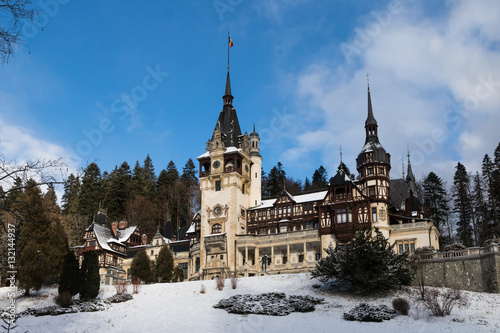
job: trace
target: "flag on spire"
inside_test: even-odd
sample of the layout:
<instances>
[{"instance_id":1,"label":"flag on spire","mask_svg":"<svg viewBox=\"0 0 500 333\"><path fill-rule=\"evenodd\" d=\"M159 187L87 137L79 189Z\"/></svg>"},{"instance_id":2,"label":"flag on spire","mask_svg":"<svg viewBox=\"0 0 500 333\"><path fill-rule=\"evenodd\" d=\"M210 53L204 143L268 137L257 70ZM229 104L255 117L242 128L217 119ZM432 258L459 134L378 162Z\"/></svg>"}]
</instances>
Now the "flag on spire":
<instances>
[{"instance_id":1,"label":"flag on spire","mask_svg":"<svg viewBox=\"0 0 500 333\"><path fill-rule=\"evenodd\" d=\"M233 47L234 44L233 43L231 37L229 37L229 47Z\"/></svg>"}]
</instances>

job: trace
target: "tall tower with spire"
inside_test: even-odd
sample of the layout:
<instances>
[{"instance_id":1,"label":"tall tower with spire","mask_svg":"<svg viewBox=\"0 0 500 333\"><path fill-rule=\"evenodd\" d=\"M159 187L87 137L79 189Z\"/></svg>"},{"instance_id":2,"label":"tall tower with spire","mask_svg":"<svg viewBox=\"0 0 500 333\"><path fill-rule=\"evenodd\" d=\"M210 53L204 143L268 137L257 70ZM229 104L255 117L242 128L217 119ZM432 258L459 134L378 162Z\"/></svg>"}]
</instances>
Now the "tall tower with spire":
<instances>
[{"instance_id":1,"label":"tall tower with spire","mask_svg":"<svg viewBox=\"0 0 500 333\"><path fill-rule=\"evenodd\" d=\"M198 157L200 165L201 214L200 233L200 245L191 250L190 255L192 262L190 266L194 268L189 274L191 279L210 279L216 276L227 276L236 269L236 235L246 233L246 212L249 207L260 205L261 201L261 171L262 159L259 146L260 139L258 134L255 130L249 136L246 132L242 135L236 111L233 105L229 70L228 66L225 90L223 97L223 106L218 118L211 139L207 141L206 152Z\"/></svg>"},{"instance_id":2,"label":"tall tower with spire","mask_svg":"<svg viewBox=\"0 0 500 333\"><path fill-rule=\"evenodd\" d=\"M366 132L365 144L357 158L357 171L359 172L360 180L359 184L362 192L370 201L369 215L372 226L377 227L382 231L387 238L389 237L389 220L388 216L390 173L390 154L385 151L378 138L378 125L373 113L370 89L368 84L368 112L365 124L365 134Z\"/></svg>"}]
</instances>

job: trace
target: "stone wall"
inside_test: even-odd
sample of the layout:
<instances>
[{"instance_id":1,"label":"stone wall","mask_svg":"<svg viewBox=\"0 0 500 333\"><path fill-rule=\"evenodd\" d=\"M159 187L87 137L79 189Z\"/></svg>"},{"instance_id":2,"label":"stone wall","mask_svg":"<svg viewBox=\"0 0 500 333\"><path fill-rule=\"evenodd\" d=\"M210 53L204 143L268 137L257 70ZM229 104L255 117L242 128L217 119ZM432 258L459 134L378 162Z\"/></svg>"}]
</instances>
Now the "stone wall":
<instances>
[{"instance_id":1,"label":"stone wall","mask_svg":"<svg viewBox=\"0 0 500 333\"><path fill-rule=\"evenodd\" d=\"M418 268L417 277L412 283L417 286L423 277L424 285L433 286L440 286L453 287L470 291L500 293L500 245L494 244L484 248L471 248L461 251L456 251L442 252L430 254L422 254L416 256Z\"/></svg>"}]
</instances>

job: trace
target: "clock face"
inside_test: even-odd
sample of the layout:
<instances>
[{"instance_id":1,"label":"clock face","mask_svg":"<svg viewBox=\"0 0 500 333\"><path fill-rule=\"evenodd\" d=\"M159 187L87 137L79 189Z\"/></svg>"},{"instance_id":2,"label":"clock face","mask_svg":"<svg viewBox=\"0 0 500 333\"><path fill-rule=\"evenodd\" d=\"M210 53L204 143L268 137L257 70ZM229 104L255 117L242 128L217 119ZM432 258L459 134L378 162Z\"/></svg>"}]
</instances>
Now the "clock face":
<instances>
[{"instance_id":1,"label":"clock face","mask_svg":"<svg viewBox=\"0 0 500 333\"><path fill-rule=\"evenodd\" d=\"M249 167L248 164L245 164L245 170L248 174L249 171Z\"/></svg>"},{"instance_id":2,"label":"clock face","mask_svg":"<svg viewBox=\"0 0 500 333\"><path fill-rule=\"evenodd\" d=\"M220 164L220 162L221 161L217 160L213 162L213 168L215 169L219 168Z\"/></svg>"},{"instance_id":3,"label":"clock face","mask_svg":"<svg viewBox=\"0 0 500 333\"><path fill-rule=\"evenodd\" d=\"M222 207L218 206L214 208L214 214L216 215L220 215L221 213L221 208Z\"/></svg>"}]
</instances>

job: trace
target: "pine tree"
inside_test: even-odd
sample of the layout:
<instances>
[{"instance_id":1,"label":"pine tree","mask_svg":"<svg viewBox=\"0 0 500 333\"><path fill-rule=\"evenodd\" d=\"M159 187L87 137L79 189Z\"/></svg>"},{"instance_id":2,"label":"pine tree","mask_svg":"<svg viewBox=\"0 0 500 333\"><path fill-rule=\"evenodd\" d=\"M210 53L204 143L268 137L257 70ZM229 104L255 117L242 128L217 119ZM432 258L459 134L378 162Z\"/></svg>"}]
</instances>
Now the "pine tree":
<instances>
[{"instance_id":1,"label":"pine tree","mask_svg":"<svg viewBox=\"0 0 500 333\"><path fill-rule=\"evenodd\" d=\"M139 164L139 160L138 162L137 160L134 168L132 172L131 184L130 188L132 192L132 197L135 197L137 195L145 196L145 176L143 167Z\"/></svg>"},{"instance_id":2,"label":"pine tree","mask_svg":"<svg viewBox=\"0 0 500 333\"><path fill-rule=\"evenodd\" d=\"M311 190L311 183L308 177L305 178L304 187L304 191L308 191Z\"/></svg>"},{"instance_id":3,"label":"pine tree","mask_svg":"<svg viewBox=\"0 0 500 333\"><path fill-rule=\"evenodd\" d=\"M120 167L115 169L110 175L110 184L105 196L104 205L106 207L108 216L113 220L120 220L126 217L126 203L130 196L131 171L127 162L123 162Z\"/></svg>"},{"instance_id":4,"label":"pine tree","mask_svg":"<svg viewBox=\"0 0 500 333\"><path fill-rule=\"evenodd\" d=\"M151 268L151 264L150 260L145 251L146 250L140 250L134 257L131 264L131 274L132 278L138 278L143 281L147 281L151 279L152 275Z\"/></svg>"},{"instance_id":5,"label":"pine tree","mask_svg":"<svg viewBox=\"0 0 500 333\"><path fill-rule=\"evenodd\" d=\"M96 163L90 163L84 171L81 184L78 205L78 214L86 219L88 225L91 223L94 215L95 215L99 208L99 204L103 199L103 190L101 182L101 173L99 168Z\"/></svg>"},{"instance_id":6,"label":"pine tree","mask_svg":"<svg viewBox=\"0 0 500 333\"><path fill-rule=\"evenodd\" d=\"M148 154L144 161L143 166L144 177L145 183L144 195L149 198L152 199L154 195L156 188L156 182L157 180L154 167L152 160Z\"/></svg>"},{"instance_id":7,"label":"pine tree","mask_svg":"<svg viewBox=\"0 0 500 333\"><path fill-rule=\"evenodd\" d=\"M433 172L430 172L424 180L422 184L423 190L423 200L426 214L433 220L441 236L439 237L442 239L443 232L445 228L449 210L448 203L446 199L446 188L442 179ZM448 231L448 236L452 236L450 228ZM444 244L441 240L439 244Z\"/></svg>"},{"instance_id":8,"label":"pine tree","mask_svg":"<svg viewBox=\"0 0 500 333\"><path fill-rule=\"evenodd\" d=\"M79 289L80 299L86 300L89 299L93 299L97 297L99 293L100 286L99 263L98 256L95 251L88 251L84 253L84 257L82 262L82 266L79 273Z\"/></svg>"},{"instance_id":9,"label":"pine tree","mask_svg":"<svg viewBox=\"0 0 500 333\"><path fill-rule=\"evenodd\" d=\"M399 287L402 284L406 285L410 283L414 275L413 269L408 265L407 258L407 254L396 254L389 242L376 227L374 236L370 230L358 230L349 247L341 246L334 248L331 246L326 250L327 256L319 261L316 265L315 269L311 272L313 278L319 278L322 282L326 283L334 279L338 281L350 283L351 287L356 290L364 292L373 292L381 290L387 290Z\"/></svg>"},{"instance_id":10,"label":"pine tree","mask_svg":"<svg viewBox=\"0 0 500 333\"><path fill-rule=\"evenodd\" d=\"M18 226L20 228L18 245L20 254L20 261L19 280L27 295L30 289L38 290L46 279L53 279L58 275L62 266L64 256L67 250L67 240L66 235L61 225L56 217L57 212L51 212L54 208L50 206L55 204L55 195L52 195L52 199L47 199L44 203L44 198L37 184L34 180L29 180L25 186L25 190L18 198L18 209L22 212L19 217L20 219Z\"/></svg>"},{"instance_id":11,"label":"pine tree","mask_svg":"<svg viewBox=\"0 0 500 333\"><path fill-rule=\"evenodd\" d=\"M312 177L312 187L316 189L324 188L327 186L328 178L327 172L325 168L321 166L317 169L316 169Z\"/></svg>"},{"instance_id":12,"label":"pine tree","mask_svg":"<svg viewBox=\"0 0 500 333\"><path fill-rule=\"evenodd\" d=\"M69 250L66 255L64 259L63 267L60 275L59 282L58 291L59 295L65 292L70 292L71 296L75 296L79 291L79 265L78 261L75 256L74 251Z\"/></svg>"},{"instance_id":13,"label":"pine tree","mask_svg":"<svg viewBox=\"0 0 500 333\"><path fill-rule=\"evenodd\" d=\"M489 157L487 153L484 157L482 167L482 175L485 186L485 189L487 193L486 200L488 208L488 227L490 235L493 238L500 237L500 219L499 215L500 211L500 202L497 196L497 189L500 188L500 178L498 175L497 169L494 164L490 157Z\"/></svg>"},{"instance_id":14,"label":"pine tree","mask_svg":"<svg viewBox=\"0 0 500 333\"><path fill-rule=\"evenodd\" d=\"M78 205L80 185L79 177L76 177L72 174L70 174L64 184L64 194L61 200L63 204L63 212L66 214L76 214L78 210Z\"/></svg>"},{"instance_id":15,"label":"pine tree","mask_svg":"<svg viewBox=\"0 0 500 333\"><path fill-rule=\"evenodd\" d=\"M484 192L483 188L482 179L477 171L472 180L473 180L472 202L473 210L472 216L473 216L474 233L477 246L480 246L485 241L491 237L490 222L490 216L487 205L484 199Z\"/></svg>"},{"instance_id":16,"label":"pine tree","mask_svg":"<svg viewBox=\"0 0 500 333\"><path fill-rule=\"evenodd\" d=\"M268 175L266 187L268 192L269 196L275 196L280 194L284 190L283 186L285 181L286 173L281 162L278 162L277 165L272 168Z\"/></svg>"},{"instance_id":17,"label":"pine tree","mask_svg":"<svg viewBox=\"0 0 500 333\"><path fill-rule=\"evenodd\" d=\"M464 165L459 162L456 167L456 170L454 178L454 184L452 193L454 204L454 211L458 214L457 229L457 235L459 239L466 247L474 246L472 224L472 209L470 191L470 180Z\"/></svg>"},{"instance_id":18,"label":"pine tree","mask_svg":"<svg viewBox=\"0 0 500 333\"><path fill-rule=\"evenodd\" d=\"M159 282L169 282L172 280L174 271L174 259L172 253L168 247L164 246L160 251L157 259L156 260L155 270L156 276Z\"/></svg>"}]
</instances>

